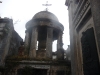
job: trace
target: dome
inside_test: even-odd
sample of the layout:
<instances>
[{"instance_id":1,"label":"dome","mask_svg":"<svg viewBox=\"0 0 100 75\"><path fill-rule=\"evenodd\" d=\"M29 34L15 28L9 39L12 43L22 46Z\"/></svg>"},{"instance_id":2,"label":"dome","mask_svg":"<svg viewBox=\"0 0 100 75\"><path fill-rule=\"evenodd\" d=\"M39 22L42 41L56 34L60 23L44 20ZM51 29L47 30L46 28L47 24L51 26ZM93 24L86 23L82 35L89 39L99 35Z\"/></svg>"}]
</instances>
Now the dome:
<instances>
[{"instance_id":1,"label":"dome","mask_svg":"<svg viewBox=\"0 0 100 75\"><path fill-rule=\"evenodd\" d=\"M58 29L62 31L64 30L64 29L63 25L59 22L58 18L52 13L47 11L43 11L36 13L33 18L26 23L26 29L29 29L33 27L44 26L46 26Z\"/></svg>"},{"instance_id":2,"label":"dome","mask_svg":"<svg viewBox=\"0 0 100 75\"><path fill-rule=\"evenodd\" d=\"M43 11L36 13L33 18L34 19L47 19L51 20L58 21L58 19L53 13L46 11Z\"/></svg>"}]
</instances>

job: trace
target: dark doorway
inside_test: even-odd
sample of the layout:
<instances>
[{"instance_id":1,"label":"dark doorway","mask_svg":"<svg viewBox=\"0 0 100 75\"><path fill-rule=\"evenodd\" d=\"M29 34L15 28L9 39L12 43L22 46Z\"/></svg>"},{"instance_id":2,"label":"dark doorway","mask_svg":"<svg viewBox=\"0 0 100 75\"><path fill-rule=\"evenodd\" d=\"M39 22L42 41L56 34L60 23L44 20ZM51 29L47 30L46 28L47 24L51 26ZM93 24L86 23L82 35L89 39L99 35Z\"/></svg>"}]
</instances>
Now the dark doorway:
<instances>
[{"instance_id":1,"label":"dark doorway","mask_svg":"<svg viewBox=\"0 0 100 75\"><path fill-rule=\"evenodd\" d=\"M65 71L63 70L58 70L56 73L56 75L65 75Z\"/></svg>"},{"instance_id":2,"label":"dark doorway","mask_svg":"<svg viewBox=\"0 0 100 75\"><path fill-rule=\"evenodd\" d=\"M18 69L17 74L18 75L47 75L47 69Z\"/></svg>"},{"instance_id":3,"label":"dark doorway","mask_svg":"<svg viewBox=\"0 0 100 75\"><path fill-rule=\"evenodd\" d=\"M93 28L91 28L82 33L81 44L82 44L82 48L83 62L83 67L84 75L100 75L100 68L98 56L96 44L94 34Z\"/></svg>"},{"instance_id":4,"label":"dark doorway","mask_svg":"<svg viewBox=\"0 0 100 75\"><path fill-rule=\"evenodd\" d=\"M34 69L34 75L47 75L47 69Z\"/></svg>"}]
</instances>

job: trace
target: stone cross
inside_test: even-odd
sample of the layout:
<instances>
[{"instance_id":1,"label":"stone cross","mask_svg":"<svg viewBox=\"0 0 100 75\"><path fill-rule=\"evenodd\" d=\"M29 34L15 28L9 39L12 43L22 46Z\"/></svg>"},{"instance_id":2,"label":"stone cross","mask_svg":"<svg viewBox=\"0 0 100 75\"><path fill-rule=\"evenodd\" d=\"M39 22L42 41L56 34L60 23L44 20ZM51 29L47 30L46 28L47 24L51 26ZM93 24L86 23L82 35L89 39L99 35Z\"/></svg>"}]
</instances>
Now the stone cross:
<instances>
[{"instance_id":1,"label":"stone cross","mask_svg":"<svg viewBox=\"0 0 100 75\"><path fill-rule=\"evenodd\" d=\"M41 4L44 6L46 6L46 11L48 11L48 6L51 6L53 4L48 4L48 1L46 1L46 4Z\"/></svg>"}]
</instances>

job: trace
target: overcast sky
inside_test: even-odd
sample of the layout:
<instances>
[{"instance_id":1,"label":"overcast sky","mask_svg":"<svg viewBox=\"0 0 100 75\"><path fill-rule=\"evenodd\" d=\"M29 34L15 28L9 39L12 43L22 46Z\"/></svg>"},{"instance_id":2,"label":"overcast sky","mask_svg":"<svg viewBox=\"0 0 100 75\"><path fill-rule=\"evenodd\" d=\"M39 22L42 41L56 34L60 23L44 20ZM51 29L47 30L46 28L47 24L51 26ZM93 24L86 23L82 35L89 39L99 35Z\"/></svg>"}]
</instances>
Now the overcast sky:
<instances>
[{"instance_id":1,"label":"overcast sky","mask_svg":"<svg viewBox=\"0 0 100 75\"><path fill-rule=\"evenodd\" d=\"M21 20L16 24L14 26L14 28L23 39L25 38L25 26L26 22L30 20L37 12L44 11L46 7L41 5L44 4L45 4L47 0L0 0L1 1L3 2L1 3L0 4L0 15L3 19L3 17L8 17L13 19L15 23L16 19L17 20ZM68 16L68 11L66 6L65 5L65 0L48 0L48 3L53 5L48 7L48 11L53 13L54 14L56 15L59 20L59 22L63 24L64 28L63 40L64 44L63 48L66 49L67 49L67 45L69 45L69 31ZM56 44L54 43L53 47L53 51L57 50L56 49Z\"/></svg>"}]
</instances>

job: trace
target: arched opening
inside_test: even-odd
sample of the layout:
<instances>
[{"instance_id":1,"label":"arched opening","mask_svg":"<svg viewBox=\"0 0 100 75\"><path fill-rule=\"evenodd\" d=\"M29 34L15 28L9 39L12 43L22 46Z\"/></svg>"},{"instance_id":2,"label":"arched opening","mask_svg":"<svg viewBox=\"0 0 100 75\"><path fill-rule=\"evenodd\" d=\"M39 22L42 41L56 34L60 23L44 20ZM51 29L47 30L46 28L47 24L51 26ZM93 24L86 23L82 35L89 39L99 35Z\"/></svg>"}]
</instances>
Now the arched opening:
<instances>
[{"instance_id":1,"label":"arched opening","mask_svg":"<svg viewBox=\"0 0 100 75\"><path fill-rule=\"evenodd\" d=\"M52 49L52 59L56 59L57 57L57 40L55 40L54 42L53 40Z\"/></svg>"}]
</instances>

